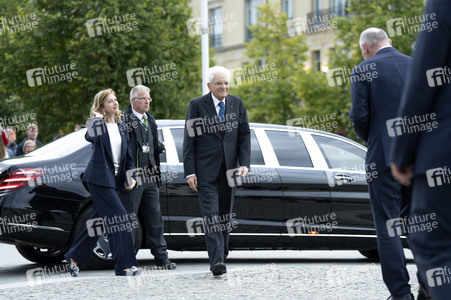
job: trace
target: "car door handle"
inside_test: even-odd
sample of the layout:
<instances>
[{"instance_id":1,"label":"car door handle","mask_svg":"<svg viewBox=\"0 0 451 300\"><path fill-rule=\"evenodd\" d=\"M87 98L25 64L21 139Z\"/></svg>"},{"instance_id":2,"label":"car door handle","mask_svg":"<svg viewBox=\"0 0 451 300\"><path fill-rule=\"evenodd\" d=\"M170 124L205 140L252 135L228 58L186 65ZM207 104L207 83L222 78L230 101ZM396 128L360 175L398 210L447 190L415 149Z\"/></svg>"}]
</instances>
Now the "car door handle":
<instances>
[{"instance_id":1,"label":"car door handle","mask_svg":"<svg viewBox=\"0 0 451 300\"><path fill-rule=\"evenodd\" d=\"M351 177L347 175L335 175L335 180L340 181L352 182L354 181L354 178Z\"/></svg>"}]
</instances>

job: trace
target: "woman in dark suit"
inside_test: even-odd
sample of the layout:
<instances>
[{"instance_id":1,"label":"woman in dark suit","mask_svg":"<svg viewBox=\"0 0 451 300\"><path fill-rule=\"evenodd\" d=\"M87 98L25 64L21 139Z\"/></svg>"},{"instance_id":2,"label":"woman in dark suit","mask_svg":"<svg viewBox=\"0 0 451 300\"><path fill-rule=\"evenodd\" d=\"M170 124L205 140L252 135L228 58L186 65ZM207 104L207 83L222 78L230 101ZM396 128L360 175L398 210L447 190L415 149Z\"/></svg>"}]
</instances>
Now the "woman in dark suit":
<instances>
[{"instance_id":1,"label":"woman in dark suit","mask_svg":"<svg viewBox=\"0 0 451 300\"><path fill-rule=\"evenodd\" d=\"M91 117L87 122L87 132L85 136L86 140L92 143L92 155L82 179L86 183L93 200L96 211L87 224L87 228L78 236L71 249L66 253L65 257L69 265L69 271L73 277L77 277L79 269L77 264L86 265L99 237L94 230L94 224L100 225L107 234L109 244L115 264L115 275L139 275L141 271L136 267L137 263L132 240L131 227L126 211L120 201L117 191L125 187L129 190L133 189L136 181L130 178L126 181L126 171L133 169L133 161L130 150L126 125L120 121L121 114L115 93L110 89L100 91L95 95L93 105L91 109Z\"/></svg>"}]
</instances>

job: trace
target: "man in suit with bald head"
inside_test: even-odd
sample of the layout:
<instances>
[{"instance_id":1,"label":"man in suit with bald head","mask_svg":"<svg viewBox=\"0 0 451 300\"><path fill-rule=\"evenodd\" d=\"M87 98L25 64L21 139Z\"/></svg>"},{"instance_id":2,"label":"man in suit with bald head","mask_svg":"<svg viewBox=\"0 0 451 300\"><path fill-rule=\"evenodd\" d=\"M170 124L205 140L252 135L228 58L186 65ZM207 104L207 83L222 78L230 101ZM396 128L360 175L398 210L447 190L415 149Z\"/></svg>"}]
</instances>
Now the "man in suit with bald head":
<instances>
[{"instance_id":1,"label":"man in suit with bald head","mask_svg":"<svg viewBox=\"0 0 451 300\"><path fill-rule=\"evenodd\" d=\"M407 300L414 299L410 289L408 273L400 235L387 225L404 215L407 211L409 199L409 189L401 186L391 175L389 164L390 147L393 141L392 128L387 127L387 121L395 118L399 107L402 92L411 62L411 58L401 53L393 47L391 41L384 30L377 28L369 28L361 33L359 42L364 61L354 68L351 83L352 106L350 112L350 117L355 131L368 145L366 160L367 165L375 166L376 176L369 178L368 183L374 222L376 229L378 248L382 271L383 279L391 294L389 299L396 300Z\"/></svg>"}]
</instances>

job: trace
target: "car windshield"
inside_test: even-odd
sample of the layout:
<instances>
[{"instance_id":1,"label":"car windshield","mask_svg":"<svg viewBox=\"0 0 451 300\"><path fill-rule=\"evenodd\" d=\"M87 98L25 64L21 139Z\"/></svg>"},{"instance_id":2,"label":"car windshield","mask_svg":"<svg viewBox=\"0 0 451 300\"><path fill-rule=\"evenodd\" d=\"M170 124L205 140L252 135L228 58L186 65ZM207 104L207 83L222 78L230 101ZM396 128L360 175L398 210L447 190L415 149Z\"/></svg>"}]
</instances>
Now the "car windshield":
<instances>
[{"instance_id":1,"label":"car windshield","mask_svg":"<svg viewBox=\"0 0 451 300\"><path fill-rule=\"evenodd\" d=\"M77 131L66 135L29 153L24 156L28 157L47 156L56 157L60 157L68 155L90 144L90 143L86 141L84 137L87 129L81 129Z\"/></svg>"}]
</instances>

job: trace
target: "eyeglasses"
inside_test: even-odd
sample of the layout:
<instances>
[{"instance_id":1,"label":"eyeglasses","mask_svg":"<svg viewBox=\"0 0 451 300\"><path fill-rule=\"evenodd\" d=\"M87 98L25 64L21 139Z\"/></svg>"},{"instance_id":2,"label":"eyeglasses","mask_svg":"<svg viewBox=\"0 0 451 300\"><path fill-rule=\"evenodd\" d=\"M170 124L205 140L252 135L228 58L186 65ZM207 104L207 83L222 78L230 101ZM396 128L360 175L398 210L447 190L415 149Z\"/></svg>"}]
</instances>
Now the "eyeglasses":
<instances>
[{"instance_id":1,"label":"eyeglasses","mask_svg":"<svg viewBox=\"0 0 451 300\"><path fill-rule=\"evenodd\" d=\"M229 82L216 82L214 83L216 87L220 87L224 85L227 86L229 86Z\"/></svg>"},{"instance_id":2,"label":"eyeglasses","mask_svg":"<svg viewBox=\"0 0 451 300\"><path fill-rule=\"evenodd\" d=\"M152 102L152 98L141 97L137 98L133 98L141 101L146 101L146 100L150 102Z\"/></svg>"}]
</instances>

